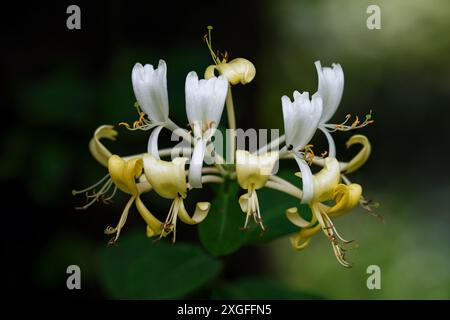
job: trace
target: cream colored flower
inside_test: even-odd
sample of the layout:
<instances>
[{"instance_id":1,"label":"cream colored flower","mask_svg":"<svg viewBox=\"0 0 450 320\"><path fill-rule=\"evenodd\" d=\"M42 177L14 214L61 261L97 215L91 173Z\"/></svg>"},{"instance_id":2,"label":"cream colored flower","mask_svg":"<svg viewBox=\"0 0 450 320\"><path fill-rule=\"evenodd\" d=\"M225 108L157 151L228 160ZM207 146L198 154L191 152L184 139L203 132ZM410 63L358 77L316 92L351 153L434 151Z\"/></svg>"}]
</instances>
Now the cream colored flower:
<instances>
[{"instance_id":1,"label":"cream colored flower","mask_svg":"<svg viewBox=\"0 0 450 320\"><path fill-rule=\"evenodd\" d=\"M173 201L165 222L163 225L163 231L160 236L165 236L173 232L173 237L172 241L176 242L176 227L178 218L185 223L190 225L197 224L205 219L210 209L210 202L197 202L194 214L190 217L184 206L184 200L187 195L187 187L185 171L185 164L188 158L176 158L170 162L157 159L149 154L143 156L145 176L155 191L161 196L167 199L172 199Z\"/></svg>"},{"instance_id":2,"label":"cream colored flower","mask_svg":"<svg viewBox=\"0 0 450 320\"><path fill-rule=\"evenodd\" d=\"M236 150L236 171L238 183L242 188L247 190L247 193L240 197L239 202L241 209L246 215L244 230L248 225L249 219L253 216L255 223L259 224L263 231L265 229L262 219L256 190L263 188L271 175L278 158L278 152L271 152L261 155L255 155L243 150Z\"/></svg>"}]
</instances>

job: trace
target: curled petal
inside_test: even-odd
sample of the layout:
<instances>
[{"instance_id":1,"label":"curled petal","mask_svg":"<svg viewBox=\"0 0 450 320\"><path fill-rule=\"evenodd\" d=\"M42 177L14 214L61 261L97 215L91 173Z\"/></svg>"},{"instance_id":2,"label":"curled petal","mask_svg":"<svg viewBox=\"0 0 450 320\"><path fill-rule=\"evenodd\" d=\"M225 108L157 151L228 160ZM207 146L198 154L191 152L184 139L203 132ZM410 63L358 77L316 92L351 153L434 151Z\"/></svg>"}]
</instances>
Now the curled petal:
<instances>
[{"instance_id":1,"label":"curled petal","mask_svg":"<svg viewBox=\"0 0 450 320\"><path fill-rule=\"evenodd\" d=\"M371 151L371 146L369 141L367 137L363 135L357 134L359 135L353 135L346 143L347 148L355 144L361 144L363 147L353 159L349 162L347 164L343 169L347 174L355 171L361 167L368 159L370 155Z\"/></svg>"},{"instance_id":2,"label":"curled petal","mask_svg":"<svg viewBox=\"0 0 450 320\"><path fill-rule=\"evenodd\" d=\"M125 161L125 160L116 155L112 155L108 161L108 170L112 180L116 185L120 189L124 192L130 194L134 195L138 194L138 190L136 184L136 179L141 175L143 166L142 159L140 158L133 158L129 160Z\"/></svg>"},{"instance_id":3,"label":"curled petal","mask_svg":"<svg viewBox=\"0 0 450 320\"><path fill-rule=\"evenodd\" d=\"M290 241L292 246L295 250L299 250L299 251L304 249L309 245L311 238L302 238L299 232L297 235L290 237Z\"/></svg>"},{"instance_id":4,"label":"curled petal","mask_svg":"<svg viewBox=\"0 0 450 320\"><path fill-rule=\"evenodd\" d=\"M195 211L192 217L189 215L184 206L184 202L180 199L180 205L178 213L178 218L179 216L180 220L187 224L193 225L202 222L206 217L207 216L211 206L209 202L198 202L196 205Z\"/></svg>"},{"instance_id":5,"label":"curled petal","mask_svg":"<svg viewBox=\"0 0 450 320\"><path fill-rule=\"evenodd\" d=\"M329 148L328 153L328 157L336 157L336 149L334 140L330 132L325 128L321 126L318 128L323 132L326 137L328 144Z\"/></svg>"},{"instance_id":6,"label":"curled petal","mask_svg":"<svg viewBox=\"0 0 450 320\"><path fill-rule=\"evenodd\" d=\"M303 196L302 197L301 203L304 204L309 203L313 200L314 194L314 184L313 175L310 168L308 164L296 154L294 154L294 158L296 161L300 169L302 181Z\"/></svg>"},{"instance_id":7,"label":"curled petal","mask_svg":"<svg viewBox=\"0 0 450 320\"><path fill-rule=\"evenodd\" d=\"M113 154L102 144L100 140L104 138L111 140L116 140L116 136L119 135L117 131L113 129L115 127L111 125L103 125L98 127L95 132L93 137L90 141L89 146L90 151L93 157L101 164L106 167L108 166L108 161L109 157Z\"/></svg>"},{"instance_id":8,"label":"curled petal","mask_svg":"<svg viewBox=\"0 0 450 320\"><path fill-rule=\"evenodd\" d=\"M322 225L318 224L313 227L309 228L304 228L299 231L297 235L291 237L290 239L292 247L297 250L302 250L306 248L309 244L312 236L319 232L321 230L321 226Z\"/></svg>"},{"instance_id":9,"label":"curled petal","mask_svg":"<svg viewBox=\"0 0 450 320\"><path fill-rule=\"evenodd\" d=\"M362 187L358 184L352 184L348 185L340 184L335 188L333 197L337 203L332 207L327 210L327 214L331 216L339 216L343 214L348 212L358 205L362 194Z\"/></svg>"},{"instance_id":10,"label":"curled petal","mask_svg":"<svg viewBox=\"0 0 450 320\"><path fill-rule=\"evenodd\" d=\"M189 183L192 188L201 188L202 184L201 180L203 163L206 149L206 142L202 139L195 144L191 159L190 160L189 171L188 175L189 179Z\"/></svg>"},{"instance_id":11,"label":"curled petal","mask_svg":"<svg viewBox=\"0 0 450 320\"><path fill-rule=\"evenodd\" d=\"M249 193L245 193L239 197L239 202L238 200L241 210L245 213L246 213L248 209L249 205L249 201L250 197Z\"/></svg>"},{"instance_id":12,"label":"curled petal","mask_svg":"<svg viewBox=\"0 0 450 320\"><path fill-rule=\"evenodd\" d=\"M136 207L138 211L147 224L147 236L150 237L156 236L161 234L163 226L163 223L160 221L155 217L153 215L147 208L140 198L141 197L137 197L136 200Z\"/></svg>"},{"instance_id":13,"label":"curled petal","mask_svg":"<svg viewBox=\"0 0 450 320\"><path fill-rule=\"evenodd\" d=\"M296 226L302 228L304 228L310 225L311 223L300 216L300 215L297 208L295 207L293 207L286 210L286 216L290 222L294 224Z\"/></svg>"},{"instance_id":14,"label":"curled petal","mask_svg":"<svg viewBox=\"0 0 450 320\"><path fill-rule=\"evenodd\" d=\"M155 128L150 135L148 142L148 153L149 153L154 157L159 160L160 159L158 147L158 138L160 133L163 128L163 126L159 126Z\"/></svg>"}]
</instances>

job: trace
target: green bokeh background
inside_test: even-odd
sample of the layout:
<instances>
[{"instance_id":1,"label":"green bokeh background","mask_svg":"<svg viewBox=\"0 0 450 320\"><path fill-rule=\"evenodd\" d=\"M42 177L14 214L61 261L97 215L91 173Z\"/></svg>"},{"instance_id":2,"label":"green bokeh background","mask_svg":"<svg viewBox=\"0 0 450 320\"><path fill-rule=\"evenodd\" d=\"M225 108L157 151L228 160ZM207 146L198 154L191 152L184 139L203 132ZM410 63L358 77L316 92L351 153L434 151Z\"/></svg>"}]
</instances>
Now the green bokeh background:
<instances>
[{"instance_id":1,"label":"green bokeh background","mask_svg":"<svg viewBox=\"0 0 450 320\"><path fill-rule=\"evenodd\" d=\"M325 66L335 62L342 63L345 75L345 89L340 108L333 119L336 123L348 113L362 116L373 109L375 124L360 131L372 141L373 152L369 162L350 178L362 185L367 196L381 203L378 212L384 216L384 223L359 209L335 222L342 235L357 241L358 246L348 254L355 267L347 271L336 262L327 239L320 234L315 237L306 251L292 251L287 236L268 243L247 246L226 258L210 258L222 261L223 268L211 271L218 277L179 297L205 298L210 297L252 297L253 280L278 293L280 297L346 299L450 299L449 211L450 177L447 167L450 160L448 124L450 95L449 33L450 27L450 3L444 0L312 1L281 0L211 3L139 3L114 1L102 4L81 4L82 30L69 32L65 26L67 3L34 5L22 7L12 5L7 8L7 25L2 31L6 49L2 54L3 101L2 150L0 172L3 188L3 241L2 245L4 284L12 296L73 297L94 298L115 297L105 284L102 273L107 240L103 233L104 226L116 223L127 197L119 196L111 206L97 205L84 212L73 210L85 199L72 197L71 190L92 184L106 173L89 155L87 144L95 128L101 124L135 121L130 73L135 62L156 64L161 57L168 63L168 81L171 118L183 127L187 122L184 107L184 78L191 69L201 73L211 62L202 37L208 24L214 25L213 40L216 48L229 51L232 57L245 57L254 62L258 74L250 85L235 87L234 94L238 124L241 128L282 128L281 96L296 90L315 92L317 83L314 61L320 59ZM147 134L133 134L119 128L120 140L109 146L120 154L140 152L146 149ZM83 271L83 291L67 291L65 268L70 264L79 264ZM382 290L367 290L366 267L373 264L381 267ZM368 30L366 7L375 3L381 7L381 30ZM144 231L144 224L136 214L132 214L123 233L124 240ZM182 226L177 238L198 246L196 227ZM353 153L343 147L350 134L336 134L339 158L349 159ZM154 211L165 213L169 203L150 197ZM273 192L267 199L283 208L284 202ZM326 148L323 138L318 134L315 143L318 150ZM229 285L246 278L239 290ZM202 192L196 192L193 197L202 198Z\"/></svg>"}]
</instances>

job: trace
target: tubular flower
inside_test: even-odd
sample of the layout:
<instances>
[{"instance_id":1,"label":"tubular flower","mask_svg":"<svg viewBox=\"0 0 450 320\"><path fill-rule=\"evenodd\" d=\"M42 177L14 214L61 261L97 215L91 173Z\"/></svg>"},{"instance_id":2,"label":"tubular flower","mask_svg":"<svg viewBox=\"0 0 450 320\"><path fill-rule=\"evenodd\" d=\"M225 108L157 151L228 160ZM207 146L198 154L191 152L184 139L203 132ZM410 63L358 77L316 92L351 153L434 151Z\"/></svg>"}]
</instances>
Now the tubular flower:
<instances>
[{"instance_id":1,"label":"tubular flower","mask_svg":"<svg viewBox=\"0 0 450 320\"><path fill-rule=\"evenodd\" d=\"M125 160L116 155L112 155L108 161L108 170L111 178L117 188L131 196L123 211L119 221L116 227L110 227L106 228L105 233L109 235L111 234L115 234L115 236L110 243L114 243L118 238L122 229L126 222L131 205L135 202L138 211L147 224L147 235L149 237L161 234L163 224L149 212L141 200L140 195L144 192L149 191L152 187L146 183L137 183L136 179L142 176L143 162L141 158L133 158L129 160Z\"/></svg>"},{"instance_id":2,"label":"tubular flower","mask_svg":"<svg viewBox=\"0 0 450 320\"><path fill-rule=\"evenodd\" d=\"M328 124L328 122L336 112L342 98L344 87L344 74L341 65L333 63L331 68L329 67L322 67L320 61L316 61L315 64L318 76L318 88L317 93L323 98L323 112L319 122L319 128L325 135L329 144L328 156L332 157L336 157L336 147L331 132L338 130L343 131L347 131L361 128L373 122L371 119L371 114L366 115L365 120L361 123L357 116L355 120L350 126L345 124L350 120L351 116L349 113L346 117L346 120L340 124Z\"/></svg>"},{"instance_id":3,"label":"tubular flower","mask_svg":"<svg viewBox=\"0 0 450 320\"><path fill-rule=\"evenodd\" d=\"M303 190L303 194L302 203L309 203L313 197L314 191L314 187L312 181L312 173L305 159L306 155L300 151L304 150L308 143L312 138L317 129L322 112L322 100L319 94L313 94L311 101L309 98L309 93L305 92L301 94L295 90L293 103L287 96L282 96L282 105L286 142L288 152L292 153L299 167L302 174Z\"/></svg>"},{"instance_id":4,"label":"tubular flower","mask_svg":"<svg viewBox=\"0 0 450 320\"><path fill-rule=\"evenodd\" d=\"M168 121L169 106L167 88L167 81L166 77L167 73L167 66L164 60L160 60L158 66L155 70L152 64L147 64L143 67L141 63L136 63L132 71L132 82L135 95L139 105L152 122L158 122L162 123Z\"/></svg>"},{"instance_id":5,"label":"tubular flower","mask_svg":"<svg viewBox=\"0 0 450 320\"><path fill-rule=\"evenodd\" d=\"M210 202L198 202L194 213L191 217L186 210L184 204L184 200L187 195L187 186L185 172L185 164L188 158L176 158L170 162L157 159L151 155L147 154L143 156L145 176L155 191L162 197L168 199L172 199L173 201L165 222L163 225L161 236L165 236L173 232L172 242L176 242L176 232L177 218L187 224L193 225L202 222L206 217L210 209Z\"/></svg>"},{"instance_id":6,"label":"tubular flower","mask_svg":"<svg viewBox=\"0 0 450 320\"><path fill-rule=\"evenodd\" d=\"M228 87L228 83L225 77L221 76L217 77L213 77L207 80L203 79L199 80L196 72L190 72L187 76L185 85L186 103L186 110L188 119L194 135L194 148L190 162L189 175L189 182L192 188L199 188L202 186L201 177L201 172L203 165L207 143L213 135L215 130L219 124L223 110Z\"/></svg>"},{"instance_id":7,"label":"tubular flower","mask_svg":"<svg viewBox=\"0 0 450 320\"><path fill-rule=\"evenodd\" d=\"M252 215L256 224L259 224L262 230L265 230L260 211L258 198L256 190L263 188L271 175L278 158L278 152L271 152L261 155L255 155L243 150L236 150L236 171L238 183L242 188L247 190L247 193L243 195L239 198L239 202L241 209L247 215L243 229L247 228L249 220Z\"/></svg>"},{"instance_id":8,"label":"tubular flower","mask_svg":"<svg viewBox=\"0 0 450 320\"><path fill-rule=\"evenodd\" d=\"M351 242L344 239L340 236L330 218L342 215L353 209L358 203L361 197L362 189L360 185L356 184L345 185L340 183L340 173L339 162L334 158L329 157L325 159L325 164L323 169L313 176L314 189L315 191L313 199L309 205L313 214L312 219L309 223L299 215L297 208L289 208L286 212L287 218L295 225L302 228L298 234L290 239L293 247L298 250L304 249L309 243L311 237L321 229L330 240L336 257L341 264L346 267L352 266L345 260L345 249L341 246ZM336 205L329 207L321 202L334 200Z\"/></svg>"}]
</instances>

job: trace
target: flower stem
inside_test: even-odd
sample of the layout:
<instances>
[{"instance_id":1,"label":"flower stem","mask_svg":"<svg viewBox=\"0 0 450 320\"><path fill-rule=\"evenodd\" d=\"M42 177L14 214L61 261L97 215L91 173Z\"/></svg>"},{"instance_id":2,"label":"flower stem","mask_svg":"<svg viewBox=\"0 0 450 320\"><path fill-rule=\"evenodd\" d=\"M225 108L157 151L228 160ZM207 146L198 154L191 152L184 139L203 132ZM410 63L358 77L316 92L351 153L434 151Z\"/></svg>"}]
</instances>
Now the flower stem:
<instances>
[{"instance_id":1,"label":"flower stem","mask_svg":"<svg viewBox=\"0 0 450 320\"><path fill-rule=\"evenodd\" d=\"M296 190L288 187L285 185L280 184L273 181L268 181L265 186L268 188L283 192L301 200L303 195L301 190L299 189Z\"/></svg>"},{"instance_id":2,"label":"flower stem","mask_svg":"<svg viewBox=\"0 0 450 320\"><path fill-rule=\"evenodd\" d=\"M234 105L231 90L231 85L229 85L229 86L226 98L226 104L228 123L231 135L230 138L230 143L231 159L231 163L235 163L234 162L236 143L235 138L236 140L236 121L234 109Z\"/></svg>"}]
</instances>

